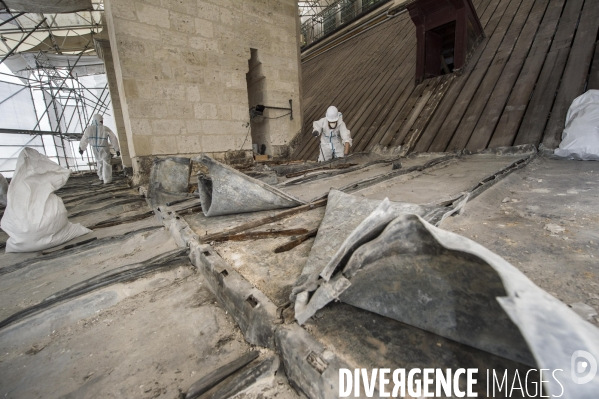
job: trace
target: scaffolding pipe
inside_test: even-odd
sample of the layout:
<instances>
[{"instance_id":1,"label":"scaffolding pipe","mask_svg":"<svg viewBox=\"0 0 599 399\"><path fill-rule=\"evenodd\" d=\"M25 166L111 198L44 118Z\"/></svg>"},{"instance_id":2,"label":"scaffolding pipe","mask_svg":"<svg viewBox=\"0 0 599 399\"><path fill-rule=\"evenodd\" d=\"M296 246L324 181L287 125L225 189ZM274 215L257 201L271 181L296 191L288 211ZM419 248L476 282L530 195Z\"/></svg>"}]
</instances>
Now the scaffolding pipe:
<instances>
[{"instance_id":1,"label":"scaffolding pipe","mask_svg":"<svg viewBox=\"0 0 599 399\"><path fill-rule=\"evenodd\" d=\"M21 41L4 56L0 61L0 65L10 56L15 52L18 47L36 31L46 20L46 18L45 18L29 32L27 34Z\"/></svg>"},{"instance_id":2,"label":"scaffolding pipe","mask_svg":"<svg viewBox=\"0 0 599 399\"><path fill-rule=\"evenodd\" d=\"M26 13L22 12L6 20L1 23L0 22L0 27L8 23L25 14Z\"/></svg>"}]
</instances>

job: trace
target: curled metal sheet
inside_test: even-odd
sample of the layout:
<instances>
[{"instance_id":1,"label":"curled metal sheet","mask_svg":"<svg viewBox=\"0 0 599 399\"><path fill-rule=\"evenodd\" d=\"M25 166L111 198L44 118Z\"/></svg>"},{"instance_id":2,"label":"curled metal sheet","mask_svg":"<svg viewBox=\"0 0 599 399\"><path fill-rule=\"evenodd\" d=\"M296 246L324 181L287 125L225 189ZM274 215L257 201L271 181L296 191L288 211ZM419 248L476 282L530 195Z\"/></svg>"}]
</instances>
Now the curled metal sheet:
<instances>
[{"instance_id":1,"label":"curled metal sheet","mask_svg":"<svg viewBox=\"0 0 599 399\"><path fill-rule=\"evenodd\" d=\"M187 197L190 171L190 159L179 157L170 157L166 158L157 158L153 160L150 176L150 180L148 194L153 208L165 204L168 202L182 199Z\"/></svg>"},{"instance_id":2,"label":"curled metal sheet","mask_svg":"<svg viewBox=\"0 0 599 399\"><path fill-rule=\"evenodd\" d=\"M291 301L296 303L295 309L296 315L301 314L300 309L306 301L296 300L296 296L303 292L302 298L306 297L318 287L319 274L322 272L352 231L372 213L383 201L375 200L344 193L338 190L331 189L329 193L326 211L305 266L301 274L292 290ZM385 201L386 212L384 217L388 222L390 215L394 217L402 213L417 214L434 224L438 224L446 217L458 211L464 202L460 202L455 206L450 207L430 206L424 206L408 203Z\"/></svg>"},{"instance_id":3,"label":"curled metal sheet","mask_svg":"<svg viewBox=\"0 0 599 399\"><path fill-rule=\"evenodd\" d=\"M435 227L418 215L402 214L388 222L380 234L376 235L387 216L384 202L350 234L322 271L317 289L311 296L305 291L298 295L298 300L309 300L296 315L300 324L333 299L385 316L493 354L541 369L560 370L557 379L549 377L545 387L553 395L574 398L595 398L599 388L599 375L595 376L599 354L599 330L579 316L564 304L537 286L511 264L482 246L464 237ZM579 362L576 357L585 358L589 367L582 377L572 378L582 371L575 369ZM589 379L582 385L580 378Z\"/></svg>"},{"instance_id":4,"label":"curled metal sheet","mask_svg":"<svg viewBox=\"0 0 599 399\"><path fill-rule=\"evenodd\" d=\"M207 174L198 173L198 187L203 211L206 216L216 216L294 207L305 203L265 183L250 177L228 166L218 162L203 153L192 160L201 164L207 169Z\"/></svg>"}]
</instances>

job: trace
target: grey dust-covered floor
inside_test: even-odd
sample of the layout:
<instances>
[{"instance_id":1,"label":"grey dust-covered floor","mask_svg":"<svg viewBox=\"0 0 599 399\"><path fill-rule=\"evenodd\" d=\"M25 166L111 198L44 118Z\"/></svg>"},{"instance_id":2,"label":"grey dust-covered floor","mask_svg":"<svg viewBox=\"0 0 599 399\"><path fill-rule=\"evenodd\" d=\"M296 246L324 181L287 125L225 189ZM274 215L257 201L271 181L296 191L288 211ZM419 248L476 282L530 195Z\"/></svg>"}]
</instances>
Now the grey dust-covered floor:
<instances>
[{"instance_id":1,"label":"grey dust-covered floor","mask_svg":"<svg viewBox=\"0 0 599 399\"><path fill-rule=\"evenodd\" d=\"M184 397L195 381L252 351L234 321L207 287L203 277L189 261L187 250L177 247L171 236L136 190L129 187L125 179L117 177L112 185L98 185L95 176L72 177L57 194L63 198L70 220L92 228L92 232L55 248L35 253L1 253L0 261L0 396L10 398L173 398ZM290 398L299 397L282 375L278 375L275 382L254 386L245 392L249 397L262 395ZM271 356L271 352L262 348L252 366ZM176 208L185 210L189 203Z\"/></svg>"}]
</instances>

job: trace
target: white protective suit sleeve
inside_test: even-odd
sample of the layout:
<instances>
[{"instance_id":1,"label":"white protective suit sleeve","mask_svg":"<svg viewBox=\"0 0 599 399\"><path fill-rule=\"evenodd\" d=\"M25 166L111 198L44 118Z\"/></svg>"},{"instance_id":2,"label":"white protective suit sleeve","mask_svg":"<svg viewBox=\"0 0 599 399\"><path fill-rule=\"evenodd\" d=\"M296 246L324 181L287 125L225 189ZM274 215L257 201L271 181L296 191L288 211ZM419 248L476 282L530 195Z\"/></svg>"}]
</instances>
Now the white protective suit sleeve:
<instances>
[{"instance_id":1,"label":"white protective suit sleeve","mask_svg":"<svg viewBox=\"0 0 599 399\"><path fill-rule=\"evenodd\" d=\"M117 136L116 135L111 129L105 126L104 125L104 129L105 131L108 135L110 143L113 147L115 151L120 151L120 148Z\"/></svg>"},{"instance_id":2,"label":"white protective suit sleeve","mask_svg":"<svg viewBox=\"0 0 599 399\"><path fill-rule=\"evenodd\" d=\"M85 151L88 145L90 133L91 133L91 127L93 126L88 126L84 131L82 137L80 141L79 148L84 151Z\"/></svg>"},{"instance_id":3,"label":"white protective suit sleeve","mask_svg":"<svg viewBox=\"0 0 599 399\"><path fill-rule=\"evenodd\" d=\"M313 131L317 131L320 135L322 133L323 129L323 121L327 121L326 120L324 117L323 119L317 120L313 122Z\"/></svg>"},{"instance_id":4,"label":"white protective suit sleeve","mask_svg":"<svg viewBox=\"0 0 599 399\"><path fill-rule=\"evenodd\" d=\"M339 130L341 138L343 144L348 143L352 146L352 142L351 133L342 120L340 120L339 123Z\"/></svg>"}]
</instances>

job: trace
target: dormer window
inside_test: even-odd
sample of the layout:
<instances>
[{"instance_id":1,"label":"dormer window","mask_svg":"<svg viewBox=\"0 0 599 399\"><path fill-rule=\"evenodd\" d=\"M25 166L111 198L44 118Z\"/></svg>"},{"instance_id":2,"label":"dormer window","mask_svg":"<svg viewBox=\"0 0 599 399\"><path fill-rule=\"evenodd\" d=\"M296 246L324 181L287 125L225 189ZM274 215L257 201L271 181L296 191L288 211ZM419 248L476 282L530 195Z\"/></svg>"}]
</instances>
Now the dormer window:
<instances>
[{"instance_id":1,"label":"dormer window","mask_svg":"<svg viewBox=\"0 0 599 399\"><path fill-rule=\"evenodd\" d=\"M411 18L416 26L417 38L417 53L416 82L420 83L425 79L451 73L464 67L467 60L484 36L484 32L474 8L470 0L416 0L407 6Z\"/></svg>"}]
</instances>

